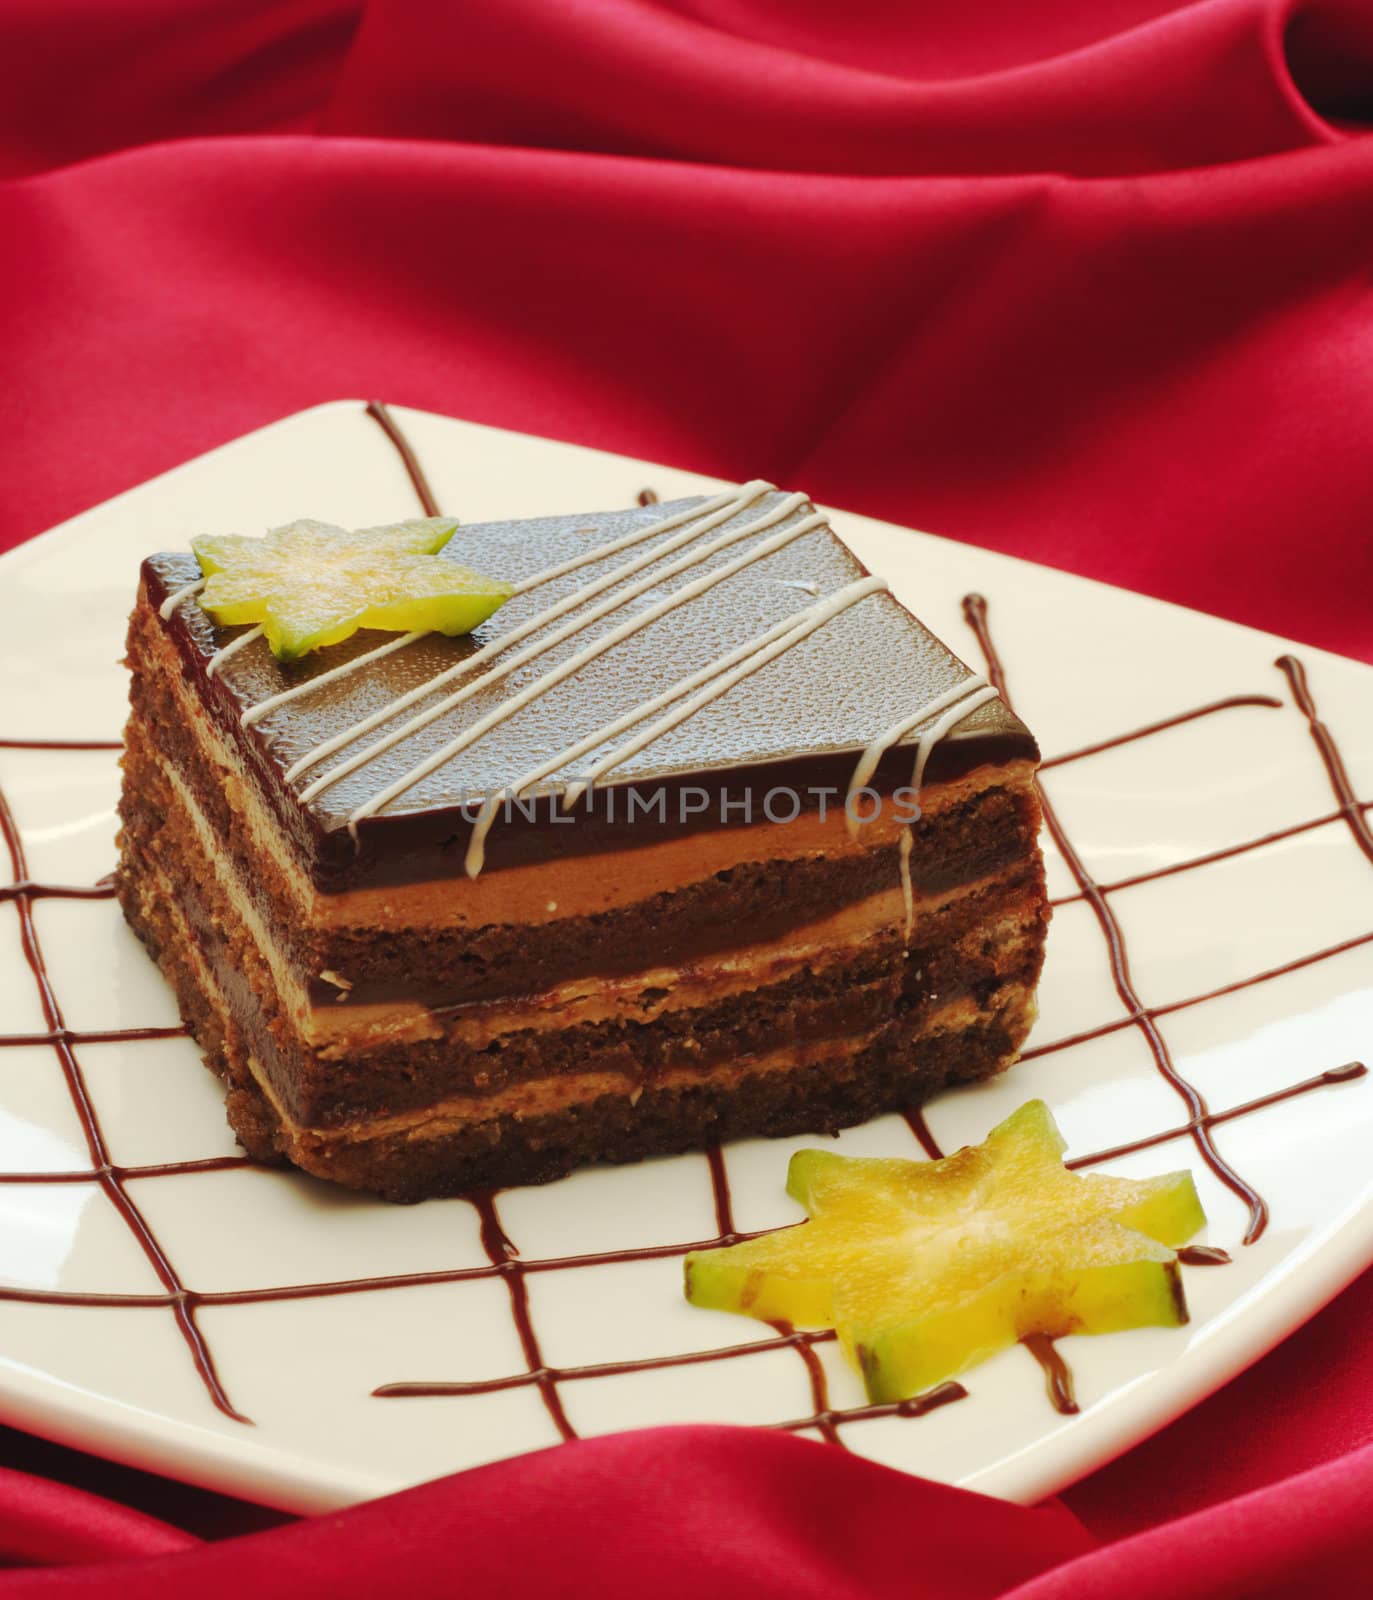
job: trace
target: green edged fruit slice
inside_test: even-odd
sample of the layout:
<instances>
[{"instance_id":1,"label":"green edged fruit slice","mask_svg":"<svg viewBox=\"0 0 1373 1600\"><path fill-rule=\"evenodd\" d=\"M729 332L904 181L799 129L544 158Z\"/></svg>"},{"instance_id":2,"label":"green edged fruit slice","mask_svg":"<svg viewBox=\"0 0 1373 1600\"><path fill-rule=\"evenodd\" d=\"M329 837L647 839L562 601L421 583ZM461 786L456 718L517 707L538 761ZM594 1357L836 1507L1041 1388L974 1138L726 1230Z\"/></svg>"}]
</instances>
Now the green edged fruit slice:
<instances>
[{"instance_id":1,"label":"green edged fruit slice","mask_svg":"<svg viewBox=\"0 0 1373 1600\"><path fill-rule=\"evenodd\" d=\"M819 1150L801 1150L791 1160L786 1188L809 1213L810 1221L736 1245L687 1255L686 1294L691 1303L809 1328L833 1327L875 1402L905 1399L959 1373L1029 1334L1103 1333L1143 1326L1178 1326L1188 1319L1175 1250L1206 1223L1192 1177L1187 1171L1144 1180L1078 1174L1063 1167L1064 1142L1046 1105L1032 1100L994 1129L985 1141L936 1162L849 1158Z\"/></svg>"},{"instance_id":2,"label":"green edged fruit slice","mask_svg":"<svg viewBox=\"0 0 1373 1600\"><path fill-rule=\"evenodd\" d=\"M346 639L360 628L466 634L488 619L512 594L511 586L438 556L458 525L453 518L427 518L353 532L307 518L274 530L261 539L233 536L196 538L191 544L207 580L199 598L203 609L221 626L261 624L273 654L286 662Z\"/></svg>"}]
</instances>

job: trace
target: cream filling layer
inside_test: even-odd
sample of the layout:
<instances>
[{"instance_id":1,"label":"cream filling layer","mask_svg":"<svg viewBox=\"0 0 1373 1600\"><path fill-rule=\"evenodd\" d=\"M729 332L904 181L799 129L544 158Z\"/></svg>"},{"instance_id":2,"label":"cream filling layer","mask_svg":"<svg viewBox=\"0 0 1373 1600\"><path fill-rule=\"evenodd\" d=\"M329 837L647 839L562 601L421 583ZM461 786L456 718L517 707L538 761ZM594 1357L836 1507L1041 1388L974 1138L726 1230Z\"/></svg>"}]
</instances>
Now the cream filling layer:
<instances>
[{"instance_id":1,"label":"cream filling layer","mask_svg":"<svg viewBox=\"0 0 1373 1600\"><path fill-rule=\"evenodd\" d=\"M318 1147L358 1145L399 1137L415 1143L446 1136L501 1117L529 1120L613 1095L637 1104L647 1086L642 1078L606 1071L560 1074L516 1084L487 1096L452 1096L427 1108L364 1119L339 1127L321 1127L297 1123L285 1109L259 1061L249 1053L248 1065L258 1086L294 1142ZM855 1034L795 1045L705 1069L686 1065L654 1071L651 1082L655 1090L704 1085L731 1089L754 1078L832 1062L839 1066L871 1044L884 1030L880 1027ZM987 1012L967 995L949 1003L932 1016L912 1043L917 1049L920 1039L962 1031L987 1020ZM1032 991L1022 984L1002 989L993 1016L1012 1020L1034 1004Z\"/></svg>"},{"instance_id":2,"label":"cream filling layer","mask_svg":"<svg viewBox=\"0 0 1373 1600\"><path fill-rule=\"evenodd\" d=\"M317 1036L330 1035L319 1053L330 1060L402 1040L444 1038L476 1049L514 1032L558 1030L621 1019L646 1024L675 1011L692 1009L784 982L807 968L821 976L833 964L850 962L855 950L899 925L904 914L899 890L882 893L776 941L755 944L681 965L644 969L622 976L582 978L515 1001L476 1002L450 1008L427 1009L411 1001L314 1012ZM1027 900L962 937L1012 953L1037 936L1037 902Z\"/></svg>"},{"instance_id":3,"label":"cream filling layer","mask_svg":"<svg viewBox=\"0 0 1373 1600\"><path fill-rule=\"evenodd\" d=\"M301 1123L289 1113L262 1065L245 1043L244 1060L253 1079L295 1149L353 1146L401 1135L409 1142L420 1143L508 1115L520 1120L555 1113L571 1105L615 1094L636 1105L644 1092L644 1080L636 1075L601 1071L557 1075L517 1084L487 1096L451 1096L433 1106L328 1128ZM883 1031L881 1027L847 1036L798 1044L710 1068L692 1066L668 1067L652 1074L655 1087L670 1088L704 1084L729 1088L756 1076L825 1063L848 1061ZM989 1013L970 996L960 996L929 1016L910 1045L996 1019L1023 1038L1037 1014L1034 990L1025 984L1007 984L1000 990ZM201 955L180 906L170 900L161 907L181 929L180 955L187 959L206 1004L219 1011L229 1038L243 1037L219 981ZM1013 1054L1000 1061L1001 1071L1012 1064Z\"/></svg>"},{"instance_id":4,"label":"cream filling layer","mask_svg":"<svg viewBox=\"0 0 1373 1600\"><path fill-rule=\"evenodd\" d=\"M195 729L201 749L218 770L225 797L247 829L253 847L273 863L296 914L305 924L325 929L356 928L370 933L482 927L494 924L540 925L565 918L598 914L682 888L741 865L818 856L837 859L897 843L905 830L890 802L850 840L839 791L821 821L819 810L803 812L794 822L767 821L707 831L614 852L491 870L472 880L463 875L461 861L454 862L454 876L412 884L362 888L331 894L317 890L282 839L280 828L238 755L186 688L171 641L158 629L147 653L170 687L185 726ZM984 765L954 782L925 786L920 797L921 814L931 818L989 789L1028 790L1033 780L1034 764L1020 760L1003 766Z\"/></svg>"},{"instance_id":5,"label":"cream filling layer","mask_svg":"<svg viewBox=\"0 0 1373 1600\"><path fill-rule=\"evenodd\" d=\"M186 782L171 765L158 756L156 762L200 848L199 875L212 875L256 949L258 955L270 973L278 1003L289 1022L303 1040L311 1043L312 1019L316 1013L304 985L280 951L251 897L244 891L232 861L218 847L214 832ZM179 908L177 891L159 862L155 869L167 900Z\"/></svg>"}]
</instances>

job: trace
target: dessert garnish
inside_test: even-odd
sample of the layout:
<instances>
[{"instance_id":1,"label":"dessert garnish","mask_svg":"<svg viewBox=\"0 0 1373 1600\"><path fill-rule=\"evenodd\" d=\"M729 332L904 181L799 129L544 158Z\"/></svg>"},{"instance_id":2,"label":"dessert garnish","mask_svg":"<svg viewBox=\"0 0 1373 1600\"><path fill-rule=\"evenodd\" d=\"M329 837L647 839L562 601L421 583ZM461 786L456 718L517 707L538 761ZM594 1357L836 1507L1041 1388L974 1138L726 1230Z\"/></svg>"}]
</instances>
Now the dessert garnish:
<instances>
[{"instance_id":1,"label":"dessert garnish","mask_svg":"<svg viewBox=\"0 0 1373 1600\"><path fill-rule=\"evenodd\" d=\"M193 539L192 547L207 581L199 597L202 606L220 626L260 623L274 655L285 662L347 639L361 627L398 632L436 632L452 636L468 633L490 617L512 594L512 587L436 555L459 526L455 518L430 517L351 531L309 518L268 531L265 537L207 536Z\"/></svg>"},{"instance_id":2,"label":"dessert garnish","mask_svg":"<svg viewBox=\"0 0 1373 1600\"><path fill-rule=\"evenodd\" d=\"M809 1221L722 1248L693 1252L685 1260L686 1296L691 1303L809 1328L834 1328L874 1403L909 1398L969 1368L1019 1339L1184 1324L1188 1317L1175 1251L1206 1223L1192 1177L1185 1171L1142 1180L1074 1173L1063 1166L1064 1140L1045 1102L1030 1101L991 1131L985 1141L938 1160L852 1158L818 1150L801 1150L791 1158L786 1189L809 1212Z\"/></svg>"}]
</instances>

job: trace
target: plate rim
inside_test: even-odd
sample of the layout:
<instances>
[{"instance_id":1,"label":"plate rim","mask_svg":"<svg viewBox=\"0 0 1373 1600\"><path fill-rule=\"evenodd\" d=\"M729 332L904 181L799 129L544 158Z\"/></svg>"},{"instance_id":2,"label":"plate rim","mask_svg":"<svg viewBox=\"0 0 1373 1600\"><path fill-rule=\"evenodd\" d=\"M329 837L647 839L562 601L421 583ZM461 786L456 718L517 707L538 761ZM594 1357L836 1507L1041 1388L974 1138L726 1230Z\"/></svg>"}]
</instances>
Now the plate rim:
<instances>
[{"instance_id":1,"label":"plate rim","mask_svg":"<svg viewBox=\"0 0 1373 1600\"><path fill-rule=\"evenodd\" d=\"M1074 1422L1067 1451L1050 1435L958 1480L957 1486L1023 1504L1033 1504L1090 1474L1160 1430L1238 1376L1312 1319L1373 1262L1373 1174L1359 1195L1326 1220L1300 1248L1235 1300L1201 1347L1132 1380ZM406 1490L378 1477L196 1423L152 1413L11 1360L0 1349L0 1421L104 1458L283 1510L311 1515ZM67 518L0 553L0 576L150 488L195 470L249 441L289 429L306 418L366 409L367 401L344 396L302 408L216 445ZM1293 646L1309 657L1363 669L1373 682L1372 664L1185 605L945 535L913 529L826 502L821 508L896 532L913 532L951 548L971 550L1005 568L1038 568L1056 581L1102 589L1195 617L1278 647ZM592 446L394 403L390 410L600 456L645 470L702 474ZM1240 1314L1257 1298L1266 1308L1262 1318Z\"/></svg>"}]
</instances>

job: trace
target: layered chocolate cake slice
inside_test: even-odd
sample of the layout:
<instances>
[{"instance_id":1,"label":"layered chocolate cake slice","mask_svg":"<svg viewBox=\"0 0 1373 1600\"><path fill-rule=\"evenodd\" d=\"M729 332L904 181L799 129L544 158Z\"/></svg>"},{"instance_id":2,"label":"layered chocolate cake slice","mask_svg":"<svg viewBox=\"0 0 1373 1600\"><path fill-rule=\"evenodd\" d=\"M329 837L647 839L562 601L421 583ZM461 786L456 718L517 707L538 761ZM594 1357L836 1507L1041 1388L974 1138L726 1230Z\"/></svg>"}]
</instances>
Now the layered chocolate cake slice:
<instances>
[{"instance_id":1,"label":"layered chocolate cake slice","mask_svg":"<svg viewBox=\"0 0 1373 1600\"><path fill-rule=\"evenodd\" d=\"M176 989L184 1015L227 1090L229 1121L250 1153L398 1200L552 1178L581 1163L676 1151L742 1135L831 1130L1009 1066L1029 1028L1048 912L1037 840L1034 739L1000 700L861 567L805 498L756 483L707 499L458 529L427 562L453 562L508 581L462 625L509 599L468 637L449 637L443 601L421 621L391 594L339 631L329 613L354 570L313 523L290 572L302 621L247 626L252 586L232 569L253 541L213 541L146 560L129 638L133 712L127 729L120 894L127 915Z\"/></svg>"}]
</instances>

